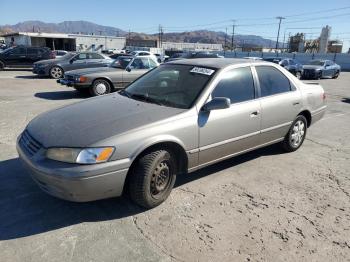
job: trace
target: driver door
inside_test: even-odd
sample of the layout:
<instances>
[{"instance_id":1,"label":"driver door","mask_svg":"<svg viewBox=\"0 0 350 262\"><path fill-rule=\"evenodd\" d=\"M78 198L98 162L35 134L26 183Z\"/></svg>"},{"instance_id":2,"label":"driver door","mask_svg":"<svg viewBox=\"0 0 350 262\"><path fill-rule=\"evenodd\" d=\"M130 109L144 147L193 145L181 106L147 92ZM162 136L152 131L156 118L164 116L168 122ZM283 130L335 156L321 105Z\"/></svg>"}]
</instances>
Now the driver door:
<instances>
[{"instance_id":1,"label":"driver door","mask_svg":"<svg viewBox=\"0 0 350 262\"><path fill-rule=\"evenodd\" d=\"M230 70L218 77L222 78L212 92L211 98L218 97L223 97L230 98L231 102L231 106L227 109L213 110L209 112L200 111L198 120L199 128L199 165L207 163L227 157L256 146L260 144L260 135L261 115L260 102L256 99L256 90L250 66Z\"/></svg>"},{"instance_id":2,"label":"driver door","mask_svg":"<svg viewBox=\"0 0 350 262\"><path fill-rule=\"evenodd\" d=\"M81 69L86 67L87 53L79 53L68 61L68 63L65 67L65 71L75 70L76 69Z\"/></svg>"}]
</instances>

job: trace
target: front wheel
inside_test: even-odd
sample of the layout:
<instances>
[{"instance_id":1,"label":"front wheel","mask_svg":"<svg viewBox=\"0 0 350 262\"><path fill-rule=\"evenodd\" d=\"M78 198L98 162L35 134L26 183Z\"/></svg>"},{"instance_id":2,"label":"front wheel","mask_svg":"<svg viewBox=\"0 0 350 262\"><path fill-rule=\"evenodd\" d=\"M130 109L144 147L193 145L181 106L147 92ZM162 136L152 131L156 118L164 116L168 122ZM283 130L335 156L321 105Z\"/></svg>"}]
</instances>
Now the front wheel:
<instances>
[{"instance_id":1,"label":"front wheel","mask_svg":"<svg viewBox=\"0 0 350 262\"><path fill-rule=\"evenodd\" d=\"M93 96L98 96L107 94L111 92L111 86L109 82L105 80L101 79L99 79L94 81L90 89L90 94Z\"/></svg>"},{"instance_id":2,"label":"front wheel","mask_svg":"<svg viewBox=\"0 0 350 262\"><path fill-rule=\"evenodd\" d=\"M302 115L299 115L294 121L291 126L289 130L282 143L282 145L285 151L290 152L296 151L303 143L304 140L306 135L307 129L307 122L306 118Z\"/></svg>"},{"instance_id":3,"label":"front wheel","mask_svg":"<svg viewBox=\"0 0 350 262\"><path fill-rule=\"evenodd\" d=\"M129 193L132 200L139 205L148 208L152 208L157 206L166 200L170 193L174 185L176 178L176 162L170 152L166 150L157 150L143 155L137 162L135 166L131 171L129 183Z\"/></svg>"},{"instance_id":4,"label":"front wheel","mask_svg":"<svg viewBox=\"0 0 350 262\"><path fill-rule=\"evenodd\" d=\"M338 71L336 71L332 78L335 79L339 77L340 72Z\"/></svg>"},{"instance_id":5,"label":"front wheel","mask_svg":"<svg viewBox=\"0 0 350 262\"><path fill-rule=\"evenodd\" d=\"M64 72L62 68L58 66L55 66L51 68L50 71L50 76L55 79L58 79L63 77Z\"/></svg>"}]
</instances>

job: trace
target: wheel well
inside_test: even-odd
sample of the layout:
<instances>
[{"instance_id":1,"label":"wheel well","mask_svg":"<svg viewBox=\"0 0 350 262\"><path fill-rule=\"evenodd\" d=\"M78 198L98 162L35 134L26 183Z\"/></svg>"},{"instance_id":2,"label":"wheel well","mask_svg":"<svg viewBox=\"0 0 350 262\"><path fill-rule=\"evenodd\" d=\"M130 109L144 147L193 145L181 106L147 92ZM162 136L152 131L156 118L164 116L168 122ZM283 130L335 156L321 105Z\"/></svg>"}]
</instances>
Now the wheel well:
<instances>
[{"instance_id":1,"label":"wheel well","mask_svg":"<svg viewBox=\"0 0 350 262\"><path fill-rule=\"evenodd\" d=\"M132 163L129 169L124 185L124 189L123 191L127 190L127 186L129 182L130 175L132 171L138 160L141 157L146 154L153 151L161 149L169 150L173 157L175 157L176 161L177 164L179 168L178 172L179 174L183 174L187 172L188 166L188 160L187 155L183 147L178 144L174 142L162 142L153 145L145 149L140 153L137 156Z\"/></svg>"},{"instance_id":2,"label":"wheel well","mask_svg":"<svg viewBox=\"0 0 350 262\"><path fill-rule=\"evenodd\" d=\"M301 115L302 115L306 118L307 122L307 126L308 128L311 124L312 119L310 111L306 110L303 111L298 114Z\"/></svg>"},{"instance_id":3,"label":"wheel well","mask_svg":"<svg viewBox=\"0 0 350 262\"><path fill-rule=\"evenodd\" d=\"M103 80L107 81L110 85L111 86L111 90L115 90L115 88L113 84L108 78L100 77L95 79L94 78L93 83L98 80Z\"/></svg>"}]
</instances>

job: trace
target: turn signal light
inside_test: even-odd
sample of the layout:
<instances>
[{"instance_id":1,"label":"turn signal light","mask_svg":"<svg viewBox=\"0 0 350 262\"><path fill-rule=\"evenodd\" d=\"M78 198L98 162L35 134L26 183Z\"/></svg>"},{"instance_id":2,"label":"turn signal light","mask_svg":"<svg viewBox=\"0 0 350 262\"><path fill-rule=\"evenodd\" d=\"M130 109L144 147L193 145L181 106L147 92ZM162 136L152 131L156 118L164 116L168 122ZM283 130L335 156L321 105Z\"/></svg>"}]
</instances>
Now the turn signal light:
<instances>
[{"instance_id":1,"label":"turn signal light","mask_svg":"<svg viewBox=\"0 0 350 262\"><path fill-rule=\"evenodd\" d=\"M79 78L79 82L82 83L86 82L87 81L87 77L81 76Z\"/></svg>"}]
</instances>

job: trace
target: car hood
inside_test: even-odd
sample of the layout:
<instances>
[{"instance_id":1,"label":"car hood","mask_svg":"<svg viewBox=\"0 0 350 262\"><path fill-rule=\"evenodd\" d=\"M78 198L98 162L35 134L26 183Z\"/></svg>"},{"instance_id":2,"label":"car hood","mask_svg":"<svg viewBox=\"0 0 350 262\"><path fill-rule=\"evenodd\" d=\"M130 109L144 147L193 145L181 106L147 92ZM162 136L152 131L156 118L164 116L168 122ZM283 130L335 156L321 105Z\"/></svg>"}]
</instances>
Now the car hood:
<instances>
[{"instance_id":1,"label":"car hood","mask_svg":"<svg viewBox=\"0 0 350 262\"><path fill-rule=\"evenodd\" d=\"M104 73L115 72L124 71L124 69L117 68L105 67L100 67L96 68L88 68L82 69L72 70L66 73L68 75L84 75L96 73Z\"/></svg>"},{"instance_id":2,"label":"car hood","mask_svg":"<svg viewBox=\"0 0 350 262\"><path fill-rule=\"evenodd\" d=\"M181 109L166 107L134 100L115 93L109 95L93 98L41 114L32 120L27 127L28 132L39 142L46 148L53 147L87 147L105 139L127 132L133 129L140 128L152 123L163 120L181 113L186 109Z\"/></svg>"},{"instance_id":3,"label":"car hood","mask_svg":"<svg viewBox=\"0 0 350 262\"><path fill-rule=\"evenodd\" d=\"M303 69L316 69L314 70L318 69L322 69L323 67L324 66L312 65L303 65Z\"/></svg>"}]
</instances>

